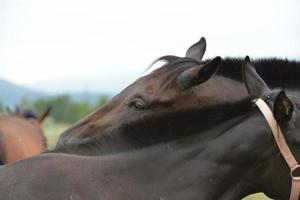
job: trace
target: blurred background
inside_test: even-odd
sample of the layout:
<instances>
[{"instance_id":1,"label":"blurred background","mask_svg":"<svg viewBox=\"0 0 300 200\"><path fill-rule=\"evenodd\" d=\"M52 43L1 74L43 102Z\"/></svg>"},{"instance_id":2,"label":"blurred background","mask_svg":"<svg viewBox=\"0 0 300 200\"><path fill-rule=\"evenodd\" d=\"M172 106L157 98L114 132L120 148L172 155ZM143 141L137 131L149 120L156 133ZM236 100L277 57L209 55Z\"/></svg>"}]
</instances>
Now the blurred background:
<instances>
[{"instance_id":1,"label":"blurred background","mask_svg":"<svg viewBox=\"0 0 300 200\"><path fill-rule=\"evenodd\" d=\"M212 0L208 1L198 0L187 0L183 1L171 0L153 0L149 1L131 0L112 0L108 1L92 0L0 0L0 110L18 105L34 108L38 113L43 111L48 105L52 106L52 112L44 125L50 147L54 145L59 134L71 124L77 121L85 115L103 104L129 84L142 75L149 64L158 57L171 54L180 56L184 56L188 47L199 40L201 36L205 36L208 44L205 58L216 56L225 56L242 57L249 54L252 58L269 57L278 57L299 60L300 50L300 0Z\"/></svg>"},{"instance_id":2,"label":"blurred background","mask_svg":"<svg viewBox=\"0 0 300 200\"><path fill-rule=\"evenodd\" d=\"M70 124L75 122L86 114L104 103L141 75L152 61L158 57L169 54L183 56L188 47L199 40L201 36L205 36L208 43L205 59L218 55L224 57L228 56L241 57L249 54L252 58L265 57L277 57L293 59L299 59L300 51L300 0L245 0L211 1L191 0L182 1L170 0L162 1L154 0L150 1L128 0L121 1L113 0L109 1L89 0L0 0L0 109L17 105L34 107L39 113L48 105L52 106L51 118L55 122Z\"/></svg>"}]
</instances>

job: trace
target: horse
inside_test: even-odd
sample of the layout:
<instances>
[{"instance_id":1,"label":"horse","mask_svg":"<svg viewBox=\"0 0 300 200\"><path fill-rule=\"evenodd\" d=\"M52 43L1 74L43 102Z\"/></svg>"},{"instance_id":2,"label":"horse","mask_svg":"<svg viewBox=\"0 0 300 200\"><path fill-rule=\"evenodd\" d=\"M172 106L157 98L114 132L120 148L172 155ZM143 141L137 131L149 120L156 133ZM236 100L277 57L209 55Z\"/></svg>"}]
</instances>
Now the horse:
<instances>
[{"instance_id":1,"label":"horse","mask_svg":"<svg viewBox=\"0 0 300 200\"><path fill-rule=\"evenodd\" d=\"M288 199L290 191L291 180L288 167L279 151L266 119L256 105L255 100L260 99L269 107L296 159L300 159L300 98L290 97L281 89L270 89L256 71L249 59L245 59L243 72L245 83L249 96L235 101L183 109L166 112L154 112L150 115L146 115L131 124L124 125L119 129L117 134L111 133L105 134L106 140L101 142L109 143L113 140L121 141L119 148L126 143L128 148L121 151L97 156L86 156L57 153L42 154L10 165L2 166L0 170L0 196L5 199L20 199L29 200L42 199L46 200L55 199L93 199L117 200L122 199L138 200L169 199L176 200L183 199L190 200L194 199L215 200L239 200L249 194L256 192L263 192L273 199ZM188 98L184 90L179 92L183 100Z\"/></svg>"},{"instance_id":2,"label":"horse","mask_svg":"<svg viewBox=\"0 0 300 200\"><path fill-rule=\"evenodd\" d=\"M173 110L185 109L197 106L218 104L220 102L226 102L233 101L242 96L246 96L247 93L243 85L236 81L221 76L215 77L213 76L217 71L221 63L221 58L219 57L203 62L201 61L206 48L206 40L202 37L198 42L189 47L184 58L178 58L174 56L164 56L154 61L154 63L160 60L165 60L169 62L147 75L140 78L126 88L109 102L84 118L72 126L63 133L53 151L58 152L92 155L98 155L98 150L91 151L87 152L81 148L87 143L96 137L101 136L103 132L109 131L113 129L118 129L118 127L139 119L155 112L169 112ZM183 101L176 97L180 91L185 91L183 95L190 96Z\"/></svg>"},{"instance_id":3,"label":"horse","mask_svg":"<svg viewBox=\"0 0 300 200\"><path fill-rule=\"evenodd\" d=\"M38 154L42 152L46 149L47 145L46 139L41 128L41 124L49 113L50 109L51 108L47 108L45 112L38 117L31 109L27 109L21 110L18 107L14 112L4 113L0 114L0 164L6 164L11 163L24 158Z\"/></svg>"},{"instance_id":4,"label":"horse","mask_svg":"<svg viewBox=\"0 0 300 200\"><path fill-rule=\"evenodd\" d=\"M180 57L171 55L159 57L153 63L163 60L168 61L165 65L148 75L139 79L124 90L112 100L72 126L62 134L54 150L56 152L92 155L99 154L97 149L91 152L86 152L82 147L96 143L95 137L101 137L102 133L111 129L115 129L121 124L126 124L128 121L137 119L142 115L146 115L155 111L164 112L157 107L166 108L165 99L173 99L167 96L175 92L172 87L160 87L160 84L165 84L162 77L171 75L177 70L184 69L186 74L191 73L194 77L196 71L211 61L211 60L202 61L206 48L206 42L205 38L201 38L198 42L192 45L187 51L185 57ZM205 81L196 83L186 91L190 97L189 101L193 101L192 105L202 106L224 102L229 102L246 97L247 93L243 86L242 80L241 59L227 58L222 60L219 66L215 76L210 78ZM291 61L273 58L275 59L262 59L254 61L256 67L259 74L266 79L267 83L273 88L280 87L286 90L288 94L300 95L297 91L300 87L299 81L296 75L300 73L300 63L295 61ZM169 106L169 109L177 109L182 107L191 105L192 104L187 102L175 107ZM132 112L131 105L142 109L138 112ZM144 105L144 98L151 102L143 109ZM170 103L176 102L175 97ZM137 101L133 103L130 101L135 101L135 97ZM156 94L164 94L160 96Z\"/></svg>"}]
</instances>

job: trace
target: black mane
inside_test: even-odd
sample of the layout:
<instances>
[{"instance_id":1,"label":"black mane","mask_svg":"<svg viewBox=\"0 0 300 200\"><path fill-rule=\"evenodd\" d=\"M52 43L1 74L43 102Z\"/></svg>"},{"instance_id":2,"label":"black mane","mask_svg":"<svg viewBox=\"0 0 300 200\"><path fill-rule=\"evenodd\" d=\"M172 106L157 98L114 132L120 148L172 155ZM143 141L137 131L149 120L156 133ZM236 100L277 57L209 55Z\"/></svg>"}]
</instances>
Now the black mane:
<instances>
[{"instance_id":1,"label":"black mane","mask_svg":"<svg viewBox=\"0 0 300 200\"><path fill-rule=\"evenodd\" d=\"M38 117L34 110L30 108L21 108L21 106L15 106L15 107L12 111L9 107L5 108L7 109L7 113L9 113L9 114L25 118L26 119L35 118L33 119L38 119Z\"/></svg>"},{"instance_id":2,"label":"black mane","mask_svg":"<svg viewBox=\"0 0 300 200\"><path fill-rule=\"evenodd\" d=\"M29 108L24 108L26 109L22 109L21 116L27 119L31 118L38 119L37 115L36 114L33 110Z\"/></svg>"},{"instance_id":3,"label":"black mane","mask_svg":"<svg viewBox=\"0 0 300 200\"><path fill-rule=\"evenodd\" d=\"M300 84L300 62L298 61L285 59L275 58L264 58L252 60L253 65L255 66L258 73L265 81L266 83L274 88L280 87L281 88L299 88ZM222 62L220 69L219 68L218 74L232 79L237 81L242 82L242 67L244 59L238 58L225 58Z\"/></svg>"}]
</instances>

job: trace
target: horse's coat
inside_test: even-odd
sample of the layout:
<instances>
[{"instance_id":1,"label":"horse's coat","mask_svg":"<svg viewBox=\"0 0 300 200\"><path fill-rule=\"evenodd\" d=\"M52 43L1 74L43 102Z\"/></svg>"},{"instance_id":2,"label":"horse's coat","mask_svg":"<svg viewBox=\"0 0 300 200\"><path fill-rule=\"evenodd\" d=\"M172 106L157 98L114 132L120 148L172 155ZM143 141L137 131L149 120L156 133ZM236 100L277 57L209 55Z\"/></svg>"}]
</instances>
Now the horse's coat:
<instances>
[{"instance_id":1,"label":"horse's coat","mask_svg":"<svg viewBox=\"0 0 300 200\"><path fill-rule=\"evenodd\" d=\"M139 200L167 199L178 200L184 199L189 200L199 199L208 200L239 200L249 194L256 192L264 192L271 197L277 199L288 199L290 188L289 170L278 151L269 127L264 118L253 102L253 97L240 100L203 107L169 111L160 115L155 112L117 130L118 135L113 135L114 131L105 136L106 140L97 145L101 146L116 140L120 151L96 157L52 153L44 154L9 165L0 168L0 196L6 199L18 199L31 200L40 199L49 200L53 199L60 200L70 198L74 199L107 200L118 200L122 199ZM282 90L269 90L265 84L257 84L257 80L261 80L254 70L244 70L246 83L249 94L255 98L259 97L268 103L285 135L288 143L295 156L299 160L300 132L300 121L299 98L289 99ZM186 92L182 90L179 94Z\"/></svg>"},{"instance_id":2,"label":"horse's coat","mask_svg":"<svg viewBox=\"0 0 300 200\"><path fill-rule=\"evenodd\" d=\"M47 115L48 111L43 115L41 119L36 118L31 114L27 111L25 116L14 114L0 114L0 159L2 164L11 163L21 159L36 155L44 151L47 145L46 143L46 139L41 128L40 124L46 115Z\"/></svg>"}]
</instances>

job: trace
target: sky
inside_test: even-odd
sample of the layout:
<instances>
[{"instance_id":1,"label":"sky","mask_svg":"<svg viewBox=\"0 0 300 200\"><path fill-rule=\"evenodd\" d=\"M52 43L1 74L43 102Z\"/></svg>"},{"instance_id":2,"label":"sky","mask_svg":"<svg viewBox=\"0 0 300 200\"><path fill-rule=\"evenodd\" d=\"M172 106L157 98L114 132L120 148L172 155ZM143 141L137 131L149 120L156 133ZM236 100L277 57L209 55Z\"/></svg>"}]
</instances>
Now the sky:
<instances>
[{"instance_id":1,"label":"sky","mask_svg":"<svg viewBox=\"0 0 300 200\"><path fill-rule=\"evenodd\" d=\"M300 60L300 0L206 0L187 0L183 1L171 0L153 0L149 1L135 0L111 0L107 1L99 0L0 0L0 77L22 85L43 85L56 82L56 89L66 86L67 90L73 87L84 89L96 85L103 85L100 89L96 86L94 90L108 89L113 85L113 90L120 89L139 77L151 62L158 57L171 54L180 56L184 56L188 47L199 40L201 36L205 36L207 40L207 51L204 58L210 58L216 56L242 56L248 55L253 58L264 57L280 57ZM74 80L78 82L74 86Z\"/></svg>"}]
</instances>

